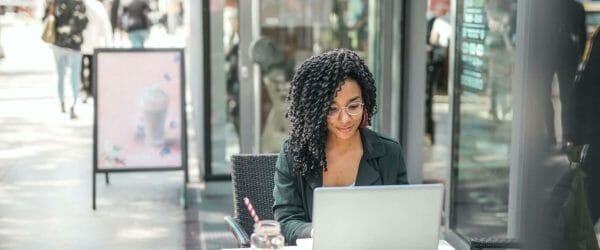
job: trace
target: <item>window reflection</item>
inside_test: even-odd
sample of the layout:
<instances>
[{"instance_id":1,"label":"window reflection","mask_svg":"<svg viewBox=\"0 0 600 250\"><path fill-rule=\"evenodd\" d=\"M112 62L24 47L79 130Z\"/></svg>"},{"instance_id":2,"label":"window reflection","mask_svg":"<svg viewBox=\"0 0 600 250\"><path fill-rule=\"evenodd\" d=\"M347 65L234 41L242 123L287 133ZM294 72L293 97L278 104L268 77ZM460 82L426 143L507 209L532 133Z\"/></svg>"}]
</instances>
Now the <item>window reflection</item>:
<instances>
[{"instance_id":1,"label":"window reflection","mask_svg":"<svg viewBox=\"0 0 600 250\"><path fill-rule=\"evenodd\" d=\"M532 249L598 249L597 233L593 230L600 216L600 200L598 194L600 173L599 169L600 121L600 89L598 83L598 64L600 57L597 38L594 32L598 24L594 19L599 10L598 3L589 1L560 0L544 1L544 6L535 12L535 28L540 31L538 36L531 38L536 47L531 49L534 60L530 64L531 69L528 85L529 92L524 110L536 118L525 119L526 127L535 129L527 129L528 149L526 156L531 163L527 167L525 193L526 221L524 225ZM586 40L591 42L586 45Z\"/></svg>"},{"instance_id":2,"label":"window reflection","mask_svg":"<svg viewBox=\"0 0 600 250\"><path fill-rule=\"evenodd\" d=\"M264 0L259 2L260 6L260 16L261 34L267 41L263 51L259 51L258 55L263 54L274 53L259 63L261 70L262 82L261 99L261 152L278 152L288 132L288 123L284 116L286 110L285 99L288 93L289 85L295 69L306 59L311 56L330 49L343 47L353 49L368 62L369 34L373 32L367 24L375 18L368 10L375 7L376 1L358 0L336 0L332 1L312 0L294 0L288 1ZM374 73L373 65L369 65Z\"/></svg>"},{"instance_id":3,"label":"window reflection","mask_svg":"<svg viewBox=\"0 0 600 250\"><path fill-rule=\"evenodd\" d=\"M450 131L450 121L448 90L449 50L450 40L452 34L450 6L450 0L432 0L428 2L427 23L427 37L426 41L427 49L426 79L425 94L425 129L424 148L423 183L448 183L447 171L450 166Z\"/></svg>"},{"instance_id":4,"label":"window reflection","mask_svg":"<svg viewBox=\"0 0 600 250\"><path fill-rule=\"evenodd\" d=\"M211 88L210 86L211 110L210 122L211 130L211 174L227 174L229 171L229 160L231 155L239 153L239 139L240 131L239 108L239 101L240 87L238 73L239 51L239 43L238 4L237 0L216 0L210 2L211 6L210 11L210 45L211 61L210 68Z\"/></svg>"},{"instance_id":5,"label":"window reflection","mask_svg":"<svg viewBox=\"0 0 600 250\"><path fill-rule=\"evenodd\" d=\"M508 208L508 198L511 127L512 123L511 88L514 60L516 12L516 1L496 0L464 0L457 3L456 64L455 95L456 105L454 123L455 143L453 151L452 173L453 185L451 227L464 237L487 236L505 236L507 232Z\"/></svg>"},{"instance_id":6,"label":"window reflection","mask_svg":"<svg viewBox=\"0 0 600 250\"><path fill-rule=\"evenodd\" d=\"M576 117L566 118L577 121L578 125L572 125L568 126L571 131L574 131L567 140L571 142L575 148L587 144L589 145L589 151L586 158L581 163L589 178L586 199L588 206L591 219L591 225L595 227L596 237L600 239L600 223L598 223L600 216L600 200L598 195L600 188L600 142L600 119L598 115L600 108L600 86L597 84L600 77L597 73L600 51L599 45L600 23L600 3L595 3L588 1L583 1L584 11L585 11L587 36L585 32L581 32L580 26L578 22L581 14L579 3L573 3L574 7L571 16L567 16L574 20L568 19L564 22L576 24L571 34L576 34L578 44L574 46L576 52L584 52L577 55L581 63L577 74L579 77L575 79L573 95L575 95L570 98L578 100L577 104L573 104L572 110ZM575 131L579 132L579 135L585 134L587 135L585 139L578 141L577 136ZM583 41L587 41L587 48L581 45ZM585 116L587 119L580 119Z\"/></svg>"}]
</instances>

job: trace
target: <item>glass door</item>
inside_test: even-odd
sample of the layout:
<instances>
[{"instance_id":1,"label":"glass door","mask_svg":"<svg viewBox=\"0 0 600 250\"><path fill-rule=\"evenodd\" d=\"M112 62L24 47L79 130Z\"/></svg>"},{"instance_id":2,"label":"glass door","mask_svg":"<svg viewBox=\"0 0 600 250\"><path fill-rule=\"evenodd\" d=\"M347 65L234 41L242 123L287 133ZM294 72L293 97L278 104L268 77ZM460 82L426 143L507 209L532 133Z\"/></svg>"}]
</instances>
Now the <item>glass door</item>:
<instances>
[{"instance_id":1,"label":"glass door","mask_svg":"<svg viewBox=\"0 0 600 250\"><path fill-rule=\"evenodd\" d=\"M203 76L205 121L204 126L204 159L206 180L217 180L229 178L230 174L229 168L231 155L241 153L259 153L278 152L288 133L288 122L285 117L287 96L290 82L295 70L308 57L336 48L348 48L357 52L367 63L373 74L377 85L379 113L374 117L373 129L388 135L393 127L393 118L398 116L400 110L392 108L394 102L399 104L400 90L400 53L391 53L398 50L402 2L391 0L380 1L374 0L260 0L212 0L203 2L204 58Z\"/></svg>"},{"instance_id":2,"label":"glass door","mask_svg":"<svg viewBox=\"0 0 600 250\"><path fill-rule=\"evenodd\" d=\"M354 50L365 59L375 76L377 84L382 84L377 80L381 74L375 59L379 52L378 37L380 33L381 22L379 14L381 2L370 0L289 0L285 1L273 0L262 0L260 1L240 1L240 10L251 10L240 14L240 65L241 99L242 109L240 114L241 120L241 127L246 128L241 131L241 151L246 153L269 152L278 152L288 132L288 122L285 117L287 96L290 82L295 71L306 58L334 48L348 48Z\"/></svg>"},{"instance_id":3,"label":"glass door","mask_svg":"<svg viewBox=\"0 0 600 250\"><path fill-rule=\"evenodd\" d=\"M453 128L451 175L452 189L450 211L450 228L463 238L480 237L506 237L508 230L509 186L509 173L511 158L511 141L513 113L511 88L514 68L517 0L461 0L456 2L456 33L453 103Z\"/></svg>"},{"instance_id":4,"label":"glass door","mask_svg":"<svg viewBox=\"0 0 600 250\"><path fill-rule=\"evenodd\" d=\"M229 160L231 155L240 153L240 117L239 113L240 105L239 99L240 87L238 74L239 54L238 0L212 0L203 2L203 30L206 38L204 42L204 89L205 93L204 100L205 116L204 133L205 180L229 179L230 175Z\"/></svg>"}]
</instances>

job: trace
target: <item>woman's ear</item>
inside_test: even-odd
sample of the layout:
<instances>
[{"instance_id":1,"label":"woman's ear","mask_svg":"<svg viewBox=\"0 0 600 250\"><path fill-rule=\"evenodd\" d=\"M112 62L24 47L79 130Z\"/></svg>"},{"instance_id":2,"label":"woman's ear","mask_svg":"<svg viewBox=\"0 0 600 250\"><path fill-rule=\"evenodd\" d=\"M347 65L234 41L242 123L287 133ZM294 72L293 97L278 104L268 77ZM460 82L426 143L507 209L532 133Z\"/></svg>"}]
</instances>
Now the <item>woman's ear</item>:
<instances>
[{"instance_id":1,"label":"woman's ear","mask_svg":"<svg viewBox=\"0 0 600 250\"><path fill-rule=\"evenodd\" d=\"M365 107L363 110L363 114L362 121L360 125L360 128L364 128L368 127L369 124L368 123L369 118L367 109Z\"/></svg>"}]
</instances>

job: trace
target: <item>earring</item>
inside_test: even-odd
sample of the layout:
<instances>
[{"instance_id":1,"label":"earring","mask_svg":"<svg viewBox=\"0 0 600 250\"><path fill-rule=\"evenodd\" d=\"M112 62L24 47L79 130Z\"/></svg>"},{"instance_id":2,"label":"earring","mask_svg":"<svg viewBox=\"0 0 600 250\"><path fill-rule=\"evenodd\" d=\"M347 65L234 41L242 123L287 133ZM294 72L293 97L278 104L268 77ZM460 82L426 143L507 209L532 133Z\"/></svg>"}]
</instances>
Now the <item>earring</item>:
<instances>
[{"instance_id":1,"label":"earring","mask_svg":"<svg viewBox=\"0 0 600 250\"><path fill-rule=\"evenodd\" d=\"M364 109L363 110L363 117L362 121L360 125L360 128L365 128L369 125L368 122L369 118L368 113L366 108Z\"/></svg>"}]
</instances>

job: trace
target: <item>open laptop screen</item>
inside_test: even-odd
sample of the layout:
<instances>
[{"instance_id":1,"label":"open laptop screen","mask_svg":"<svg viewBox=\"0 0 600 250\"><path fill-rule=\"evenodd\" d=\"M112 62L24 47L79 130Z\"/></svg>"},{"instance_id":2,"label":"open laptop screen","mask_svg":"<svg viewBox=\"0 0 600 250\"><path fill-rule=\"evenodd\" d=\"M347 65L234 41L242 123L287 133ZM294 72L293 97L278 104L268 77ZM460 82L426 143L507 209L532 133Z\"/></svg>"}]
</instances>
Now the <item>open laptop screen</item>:
<instances>
[{"instance_id":1,"label":"open laptop screen","mask_svg":"<svg viewBox=\"0 0 600 250\"><path fill-rule=\"evenodd\" d=\"M313 250L328 249L397 249L428 250L437 249L441 216L443 193L443 184L425 184L421 185L398 185L347 187L332 187L316 188L313 206L314 215L313 220L314 235L313 238Z\"/></svg>"}]
</instances>

